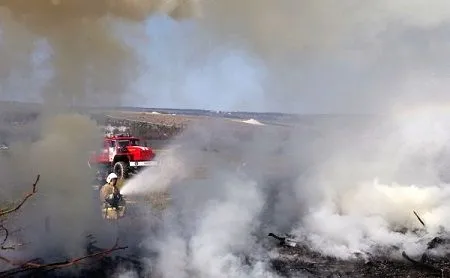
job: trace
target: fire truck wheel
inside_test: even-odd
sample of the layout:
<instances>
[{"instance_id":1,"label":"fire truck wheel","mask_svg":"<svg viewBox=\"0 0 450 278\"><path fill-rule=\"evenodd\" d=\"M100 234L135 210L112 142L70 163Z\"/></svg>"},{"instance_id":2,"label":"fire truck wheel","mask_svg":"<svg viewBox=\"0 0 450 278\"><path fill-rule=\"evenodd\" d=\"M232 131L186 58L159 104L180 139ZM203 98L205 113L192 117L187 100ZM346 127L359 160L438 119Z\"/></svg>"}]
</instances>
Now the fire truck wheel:
<instances>
[{"instance_id":1,"label":"fire truck wheel","mask_svg":"<svg viewBox=\"0 0 450 278\"><path fill-rule=\"evenodd\" d=\"M120 179L124 179L128 178L128 167L127 163L122 161L119 161L114 164L114 171Z\"/></svg>"}]
</instances>

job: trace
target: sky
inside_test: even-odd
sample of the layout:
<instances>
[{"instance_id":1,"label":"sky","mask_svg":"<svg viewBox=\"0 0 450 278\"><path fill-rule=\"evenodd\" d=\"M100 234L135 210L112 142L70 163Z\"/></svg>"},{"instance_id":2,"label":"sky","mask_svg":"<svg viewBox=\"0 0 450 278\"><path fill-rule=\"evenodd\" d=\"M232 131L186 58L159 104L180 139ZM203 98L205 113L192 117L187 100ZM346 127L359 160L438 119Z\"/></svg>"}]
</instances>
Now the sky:
<instances>
[{"instance_id":1,"label":"sky","mask_svg":"<svg viewBox=\"0 0 450 278\"><path fill-rule=\"evenodd\" d=\"M322 20L327 24L333 24L333 20L319 18L311 20L311 33L304 36L313 44L323 36L332 37L332 31L342 32L342 37L335 38L330 49L319 49L324 46L318 41L318 50L308 51L303 42L293 45L295 55L283 57L283 40L278 46L276 41L285 38L274 36L272 41L263 45L272 48L281 59L270 57L257 46L256 50L237 40L228 44L211 43L213 48L199 54L196 48L204 49L200 42L204 39L195 22L191 21L178 22L164 16L154 16L147 21L149 41L145 46L149 64L148 70L137 83L135 91L141 96L143 106L162 107L195 108L218 110L236 110L305 113L385 113L398 107L426 103L450 103L450 93L446 92L450 84L450 38L447 34L450 30L449 18L445 12L433 19L434 10L403 10L399 7L392 7L392 22L371 22L369 16L367 26L356 27L350 18L347 26L316 35L319 39L314 39L314 25L320 25ZM358 29L362 29L350 35L344 36L346 31ZM245 38L246 30L238 34ZM368 7L363 14L372 12ZM249 41L256 41L250 34ZM374 9L372 17L378 15Z\"/></svg>"},{"instance_id":2,"label":"sky","mask_svg":"<svg viewBox=\"0 0 450 278\"><path fill-rule=\"evenodd\" d=\"M195 39L197 28L194 21L190 20L177 21L166 15L153 15L146 21L145 36L138 32L136 37L126 34L126 28L118 35L125 35L126 39L140 54L143 59L145 71L141 72L122 99L122 105L140 107L221 110L246 110L259 107L258 100L262 98L262 84L265 73L264 64L256 59L252 60L249 54L240 49L218 48L204 55L198 53L193 43ZM45 41L36 41L32 60L36 70L31 79L13 71L7 84L2 85L2 97L7 100L41 102L40 92L46 81L50 80L53 71L39 66L49 56L50 50Z\"/></svg>"},{"instance_id":3,"label":"sky","mask_svg":"<svg viewBox=\"0 0 450 278\"><path fill-rule=\"evenodd\" d=\"M355 0L331 1L248 0L244 2L236 0L218 1L205 2L207 12L205 18L200 20L174 20L167 16L154 14L145 21L144 30L127 28L118 29L117 34L127 40L140 54L139 71L129 83L125 93L115 93L121 97L120 104L128 106L239 111L311 113L377 113L394 109L399 105L413 105L427 102L450 103L450 95L447 89L450 85L450 4L443 0L432 0L428 6L421 0L408 1L400 0L395 2L384 0L363 3ZM45 41L36 40L34 57L36 69L31 76L18 72L12 72L8 81L0 84L0 96L7 99L37 100L38 93L51 75L51 70L38 66L49 54ZM111 74L118 74L108 80L109 73L101 74L99 84L108 89L115 89L115 80L123 72L119 70ZM110 64L122 62L118 59Z\"/></svg>"},{"instance_id":4,"label":"sky","mask_svg":"<svg viewBox=\"0 0 450 278\"><path fill-rule=\"evenodd\" d=\"M143 100L139 105L148 107L179 108L193 108L215 110L244 110L249 107L258 108L258 102L263 93L262 83L266 73L264 63L256 58L252 59L250 54L239 48L217 48L210 52L203 54L198 52L193 42L198 35L195 21L176 21L167 16L153 16L147 22L148 43L138 46L148 61L147 71L142 74L133 89L136 93L136 97ZM134 99L124 99L124 105L137 105Z\"/></svg>"}]
</instances>

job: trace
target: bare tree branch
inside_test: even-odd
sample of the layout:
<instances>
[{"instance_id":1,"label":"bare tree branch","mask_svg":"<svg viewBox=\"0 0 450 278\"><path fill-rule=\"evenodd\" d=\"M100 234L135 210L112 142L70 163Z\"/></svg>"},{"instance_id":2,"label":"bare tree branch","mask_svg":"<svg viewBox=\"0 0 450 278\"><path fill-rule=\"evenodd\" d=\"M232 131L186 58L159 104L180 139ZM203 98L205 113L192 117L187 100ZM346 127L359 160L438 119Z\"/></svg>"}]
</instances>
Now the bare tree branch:
<instances>
[{"instance_id":1,"label":"bare tree branch","mask_svg":"<svg viewBox=\"0 0 450 278\"><path fill-rule=\"evenodd\" d=\"M32 197L37 191L37 185L39 181L40 177L40 175L38 175L33 185L32 186L32 191L25 196L18 205L12 208L1 210L0 211L0 217L1 217L14 212L20 209L28 199ZM0 225L0 231L4 232L5 235L3 240L1 244L0 245L0 250L11 250L15 248L11 246L9 247L5 247L5 244L9 236L9 232L7 228L1 224Z\"/></svg>"},{"instance_id":2,"label":"bare tree branch","mask_svg":"<svg viewBox=\"0 0 450 278\"><path fill-rule=\"evenodd\" d=\"M67 267L75 265L81 262L90 258L101 258L106 256L114 252L119 250L123 250L129 248L126 246L118 246L118 238L113 247L84 256L54 263L44 264L33 262L37 260L33 260L26 262L22 262L16 261L0 256L0 260L11 265L19 267L17 268L2 272L0 272L0 277L4 277L8 276L22 272L34 270L53 270Z\"/></svg>"},{"instance_id":3,"label":"bare tree branch","mask_svg":"<svg viewBox=\"0 0 450 278\"><path fill-rule=\"evenodd\" d=\"M427 226L425 224L419 215L414 211L413 212L421 224L425 227Z\"/></svg>"},{"instance_id":4,"label":"bare tree branch","mask_svg":"<svg viewBox=\"0 0 450 278\"><path fill-rule=\"evenodd\" d=\"M8 238L9 234L8 230L2 225L0 225L0 230L4 231L5 235L5 236L1 244L0 245L0 246L4 247L3 246Z\"/></svg>"},{"instance_id":5,"label":"bare tree branch","mask_svg":"<svg viewBox=\"0 0 450 278\"><path fill-rule=\"evenodd\" d=\"M113 247L105 250L98 251L82 257L74 258L63 261L48 264L40 263L36 260L25 261L27 262L16 261L0 255L0 261L16 267L17 268L10 269L6 271L0 272L0 277L6 277L23 272L37 270L44 270L48 271L56 269L63 268L75 265L81 262L90 258L99 258L104 257L115 251L126 249L129 247L125 246L118 246L118 238ZM40 175L38 175L32 187L32 191L27 194L21 201L17 206L8 209L0 210L0 218L14 212L18 211L25 203L28 199L32 197L37 191L37 185L40 179ZM4 246L10 234L7 228L0 224L0 231L4 233L4 237L0 244L0 250L7 250L14 249L14 247L6 247Z\"/></svg>"},{"instance_id":6,"label":"bare tree branch","mask_svg":"<svg viewBox=\"0 0 450 278\"><path fill-rule=\"evenodd\" d=\"M0 211L0 217L1 217L14 212L20 209L27 200L34 195L37 191L37 185L39 181L40 177L40 175L38 175L36 179L34 184L32 186L32 191L25 196L19 204L15 207L9 209L1 210Z\"/></svg>"}]
</instances>

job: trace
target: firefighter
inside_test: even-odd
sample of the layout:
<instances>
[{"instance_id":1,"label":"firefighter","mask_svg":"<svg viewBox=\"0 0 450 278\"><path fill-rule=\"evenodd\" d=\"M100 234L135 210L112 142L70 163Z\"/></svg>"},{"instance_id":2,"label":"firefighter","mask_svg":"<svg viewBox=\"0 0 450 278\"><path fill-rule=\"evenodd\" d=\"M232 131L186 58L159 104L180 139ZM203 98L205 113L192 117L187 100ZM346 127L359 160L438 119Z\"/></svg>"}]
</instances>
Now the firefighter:
<instances>
[{"instance_id":1,"label":"firefighter","mask_svg":"<svg viewBox=\"0 0 450 278\"><path fill-rule=\"evenodd\" d=\"M102 187L100 191L100 195L101 201L106 203L110 205L112 207L117 209L119 205L119 204L122 200L122 196L118 187L117 188L117 183L118 177L115 173L111 173L107 176L106 181L107 183Z\"/></svg>"}]
</instances>

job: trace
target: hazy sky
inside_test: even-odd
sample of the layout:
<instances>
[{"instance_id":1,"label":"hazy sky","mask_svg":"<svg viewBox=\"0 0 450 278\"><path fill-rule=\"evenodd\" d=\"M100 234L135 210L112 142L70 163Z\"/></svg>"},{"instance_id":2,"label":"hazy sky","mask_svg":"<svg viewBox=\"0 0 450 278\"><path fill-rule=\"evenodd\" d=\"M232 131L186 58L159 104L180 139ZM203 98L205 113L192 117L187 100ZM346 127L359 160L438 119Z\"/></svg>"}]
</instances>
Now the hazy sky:
<instances>
[{"instance_id":1,"label":"hazy sky","mask_svg":"<svg viewBox=\"0 0 450 278\"><path fill-rule=\"evenodd\" d=\"M392 106L434 102L442 103L450 101L450 49L449 23L444 15L442 21L432 24L424 20L408 25L408 20L366 27L375 34L369 34L365 37L358 33L352 34L334 43L332 49L318 50L299 49L297 56L287 52L288 58L282 56L278 65L276 58L267 59L266 53L255 51L241 40L236 40L228 44L222 45L211 43L211 48L204 47L205 38L193 22L177 22L165 17L154 17L148 21L149 42L145 50L149 58L149 68L136 87L144 101L140 105L150 106L200 108L216 110L239 110L278 111L308 113L386 113ZM281 51L274 54L280 55Z\"/></svg>"},{"instance_id":2,"label":"hazy sky","mask_svg":"<svg viewBox=\"0 0 450 278\"><path fill-rule=\"evenodd\" d=\"M262 107L260 101L263 96L263 84L266 72L264 63L240 48L216 47L208 52L202 53L204 48L203 41L196 41L200 35L194 21L187 21L177 22L166 16L155 16L148 20L147 29L148 43L139 47L148 60L147 71L141 77L134 88L142 102L137 103L141 106L209 109L213 110L258 109ZM136 105L135 100L126 98L124 105Z\"/></svg>"},{"instance_id":3,"label":"hazy sky","mask_svg":"<svg viewBox=\"0 0 450 278\"><path fill-rule=\"evenodd\" d=\"M264 63L256 58L252 60L249 54L240 49L217 48L211 52L203 54L195 48L197 36L195 22L189 20L178 22L164 15L150 17L146 24L146 38L138 32L136 38L131 33L129 40L134 47L138 49L144 59L145 69L131 86L130 91L123 96L123 105L145 107L178 108L192 108L218 110L257 110L261 108L262 84L266 73ZM12 73L7 84L2 87L2 94L5 99L16 100L41 101L39 92L52 73L48 68L37 66L50 55L48 45L43 41L36 41L33 61L36 65L36 70L32 78L28 78L18 73Z\"/></svg>"},{"instance_id":4,"label":"hazy sky","mask_svg":"<svg viewBox=\"0 0 450 278\"><path fill-rule=\"evenodd\" d=\"M127 28L120 31L141 54L140 67L135 78L126 81L132 84L125 94L119 93L123 105L221 110L274 111L305 113L373 113L382 112L396 106L432 102L444 103L450 101L449 87L450 61L450 3L443 0L421 1L394 1L361 2L354 0L335 1L249 0L245 1L229 0L205 2L205 17L198 21L194 20L175 21L166 16L153 15L145 23L145 34L138 32L127 34ZM49 70L39 67L29 76L13 72L7 82L1 84L1 97L35 100ZM118 71L100 75L99 85L112 90L123 85L115 79L122 73ZM113 65L121 65L119 60L111 62L111 66L103 60L106 56L98 59L102 70L113 69ZM42 50L39 55L42 61L46 44L35 40L34 45ZM91 53L92 57L101 53L101 39L97 39L97 54ZM123 72L132 71L124 65ZM65 49L64 56L69 53L70 49Z\"/></svg>"}]
</instances>

